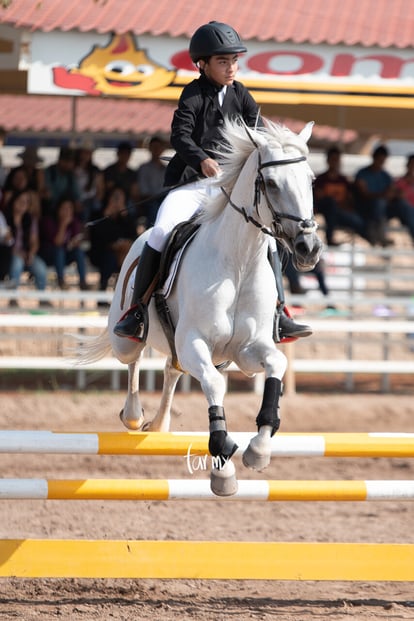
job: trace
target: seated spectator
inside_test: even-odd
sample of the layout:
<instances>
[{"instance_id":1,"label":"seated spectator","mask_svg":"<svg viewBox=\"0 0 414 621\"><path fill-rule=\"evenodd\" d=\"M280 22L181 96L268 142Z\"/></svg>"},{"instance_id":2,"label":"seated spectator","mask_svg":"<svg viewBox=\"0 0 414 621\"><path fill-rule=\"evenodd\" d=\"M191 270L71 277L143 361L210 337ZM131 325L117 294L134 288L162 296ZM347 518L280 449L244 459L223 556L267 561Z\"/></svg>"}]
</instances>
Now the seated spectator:
<instances>
[{"instance_id":1,"label":"seated spectator","mask_svg":"<svg viewBox=\"0 0 414 621\"><path fill-rule=\"evenodd\" d=\"M369 240L372 245L389 246L394 242L385 236L387 221L387 205L393 193L393 180L391 176L384 168L385 161L388 156L388 149L383 145L379 145L372 153L372 162L370 165L360 169L355 176L355 190L356 208L358 212L365 221Z\"/></svg>"},{"instance_id":2,"label":"seated spectator","mask_svg":"<svg viewBox=\"0 0 414 621\"><path fill-rule=\"evenodd\" d=\"M59 287L64 290L68 288L65 279L65 268L73 262L76 263L79 276L79 286L81 290L89 289L86 280L86 258L85 253L81 246L84 237L82 224L75 213L75 205L73 200L69 198L62 198L58 204L54 213L44 216L40 223L40 247L39 254L46 264L55 268Z\"/></svg>"},{"instance_id":3,"label":"seated spectator","mask_svg":"<svg viewBox=\"0 0 414 621\"><path fill-rule=\"evenodd\" d=\"M8 175L3 189L2 204L3 208L7 204L14 193L18 192L22 192L24 190L30 190L29 185L29 180L27 172L23 167L19 166L11 169Z\"/></svg>"},{"instance_id":4,"label":"seated spectator","mask_svg":"<svg viewBox=\"0 0 414 621\"><path fill-rule=\"evenodd\" d=\"M390 245L393 242L385 237L387 218L387 205L392 195L393 180L390 174L383 168L388 154L388 150L384 145L380 145L372 152L372 163L368 166L363 168L358 171L355 177L356 201L356 208L366 223L370 243L374 245L378 244L384 246Z\"/></svg>"},{"instance_id":5,"label":"seated spectator","mask_svg":"<svg viewBox=\"0 0 414 621\"><path fill-rule=\"evenodd\" d=\"M75 153L73 149L66 147L61 147L57 163L50 165L45 171L45 186L42 198L43 211L44 215L53 213L62 198L69 198L75 203L75 209L77 214L81 213L80 191L74 170L75 164Z\"/></svg>"},{"instance_id":6,"label":"seated spectator","mask_svg":"<svg viewBox=\"0 0 414 621\"><path fill-rule=\"evenodd\" d=\"M394 185L394 195L389 204L387 210L387 215L388 219L395 218L399 219L402 225L406 226L414 244L414 155L409 155L407 159L407 169L405 175L396 181Z\"/></svg>"},{"instance_id":7,"label":"seated spectator","mask_svg":"<svg viewBox=\"0 0 414 621\"><path fill-rule=\"evenodd\" d=\"M139 193L139 201L145 199L145 203L141 207L138 216L145 217L147 228L153 226L160 205L164 196L156 198L164 189L165 166L160 158L166 147L165 143L159 136L155 135L150 139L148 147L151 157L149 161L142 164L138 169L137 174L137 178Z\"/></svg>"},{"instance_id":8,"label":"seated spectator","mask_svg":"<svg viewBox=\"0 0 414 621\"><path fill-rule=\"evenodd\" d=\"M35 285L38 290L43 290L46 288L47 276L47 268L45 263L37 254L39 247L38 220L30 213L31 199L31 192L24 190L12 195L5 208L5 217L12 234L11 246L12 248L10 264L9 276L17 288L19 286L22 273L27 271L34 277ZM46 302L39 302L40 306L51 306Z\"/></svg>"},{"instance_id":9,"label":"seated spectator","mask_svg":"<svg viewBox=\"0 0 414 621\"><path fill-rule=\"evenodd\" d=\"M352 185L344 175L340 171L340 165L341 151L336 147L332 147L326 152L327 170L316 177L314 184L314 205L315 213L323 215L325 222L325 228L326 241L329 246L338 244L334 240L334 233L339 228L347 228L364 238L367 238L365 223L362 217L354 212Z\"/></svg>"},{"instance_id":10,"label":"seated spectator","mask_svg":"<svg viewBox=\"0 0 414 621\"><path fill-rule=\"evenodd\" d=\"M117 151L117 161L110 165L103 171L105 188L105 195L114 188L119 187L123 189L126 197L126 202L129 207L138 200L138 186L136 178L136 171L128 166L131 156L133 148L129 142L125 141L118 144Z\"/></svg>"},{"instance_id":11,"label":"seated spectator","mask_svg":"<svg viewBox=\"0 0 414 621\"><path fill-rule=\"evenodd\" d=\"M414 241L414 212L408 203L399 196L392 177L383 167L389 154L388 150L384 145L380 145L373 151L371 164L358 171L355 180L355 185L357 192L357 205L359 212L366 221L368 235L371 243L387 246L394 242L385 236L386 227L388 219L397 218L404 225L408 227L411 236Z\"/></svg>"},{"instance_id":12,"label":"seated spectator","mask_svg":"<svg viewBox=\"0 0 414 621\"><path fill-rule=\"evenodd\" d=\"M2 195L2 189L3 189L8 172L7 168L4 166L1 151L0 152L0 199ZM4 127L0 126L0 149L3 147L6 139L7 135L6 131Z\"/></svg>"},{"instance_id":13,"label":"seated spectator","mask_svg":"<svg viewBox=\"0 0 414 621\"><path fill-rule=\"evenodd\" d=\"M28 192L30 195L30 204L29 209L36 222L39 223L41 210L40 205L40 198L39 193L30 186L27 169L23 166L19 166L12 169L8 175L6 187L2 199L2 208L4 209L7 204L15 194L19 194L23 192ZM2 244L1 253L3 258L10 266L11 254L11 247L6 247Z\"/></svg>"},{"instance_id":14,"label":"seated spectator","mask_svg":"<svg viewBox=\"0 0 414 621\"><path fill-rule=\"evenodd\" d=\"M109 193L102 210L98 217L103 219L90 228L90 239L91 247L89 253L91 262L100 270L100 290L105 291L108 285L108 281L113 274L118 274L126 255L137 236L137 227L136 218L130 214L127 208L125 191L120 187L114 187Z\"/></svg>"},{"instance_id":15,"label":"seated spectator","mask_svg":"<svg viewBox=\"0 0 414 621\"><path fill-rule=\"evenodd\" d=\"M396 193L397 197L404 199L414 210L414 154L412 154L407 156L406 168L406 172L401 178L397 179L395 183Z\"/></svg>"},{"instance_id":16,"label":"seated spectator","mask_svg":"<svg viewBox=\"0 0 414 621\"><path fill-rule=\"evenodd\" d=\"M22 164L11 169L5 182L4 189L5 198L4 203L13 192L27 188L32 191L31 211L38 219L41 214L41 207L40 198L44 190L44 170L38 166L44 161L37 153L37 147L29 146L17 155L22 160Z\"/></svg>"},{"instance_id":17,"label":"seated spectator","mask_svg":"<svg viewBox=\"0 0 414 621\"><path fill-rule=\"evenodd\" d=\"M8 172L3 163L2 157L0 152L0 199L2 198L3 192L3 187L4 187Z\"/></svg>"},{"instance_id":18,"label":"seated spectator","mask_svg":"<svg viewBox=\"0 0 414 621\"><path fill-rule=\"evenodd\" d=\"M95 217L97 213L101 209L104 190L104 181L103 174L96 165L92 162L93 149L93 145L91 141L84 140L76 147L75 154L75 166L74 170L80 192L81 214L82 221L86 222Z\"/></svg>"},{"instance_id":19,"label":"seated spectator","mask_svg":"<svg viewBox=\"0 0 414 621\"><path fill-rule=\"evenodd\" d=\"M5 280L9 273L10 269L11 256L13 240L13 236L10 228L6 220L4 213L0 211L0 281Z\"/></svg>"}]
</instances>

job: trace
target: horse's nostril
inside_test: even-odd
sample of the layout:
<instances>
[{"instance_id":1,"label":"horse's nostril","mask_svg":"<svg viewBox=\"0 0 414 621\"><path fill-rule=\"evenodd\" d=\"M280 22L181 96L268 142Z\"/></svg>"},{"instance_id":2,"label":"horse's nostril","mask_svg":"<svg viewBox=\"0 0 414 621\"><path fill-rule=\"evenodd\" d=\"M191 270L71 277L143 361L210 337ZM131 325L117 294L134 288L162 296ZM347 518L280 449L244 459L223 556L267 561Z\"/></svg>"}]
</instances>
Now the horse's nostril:
<instances>
[{"instance_id":1,"label":"horse's nostril","mask_svg":"<svg viewBox=\"0 0 414 621\"><path fill-rule=\"evenodd\" d=\"M299 254L303 256L310 254L315 254L320 253L322 247L322 243L317 235L313 235L299 234L294 243L294 251Z\"/></svg>"},{"instance_id":2,"label":"horse's nostril","mask_svg":"<svg viewBox=\"0 0 414 621\"><path fill-rule=\"evenodd\" d=\"M300 241L302 242L297 242L295 245L295 250L298 254L303 255L307 254L309 251L309 249L307 245L304 241Z\"/></svg>"}]
</instances>

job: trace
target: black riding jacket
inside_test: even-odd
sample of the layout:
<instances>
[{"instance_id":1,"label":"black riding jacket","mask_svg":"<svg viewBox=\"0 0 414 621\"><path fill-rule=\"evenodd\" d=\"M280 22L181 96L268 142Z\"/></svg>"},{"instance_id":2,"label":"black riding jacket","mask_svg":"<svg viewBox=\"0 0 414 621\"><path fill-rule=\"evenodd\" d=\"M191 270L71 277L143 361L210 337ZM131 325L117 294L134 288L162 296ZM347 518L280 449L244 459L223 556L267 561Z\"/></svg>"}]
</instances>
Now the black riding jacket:
<instances>
[{"instance_id":1,"label":"black riding jacket","mask_svg":"<svg viewBox=\"0 0 414 621\"><path fill-rule=\"evenodd\" d=\"M167 166L165 181L165 186L172 186L196 174L201 175L200 162L209 157L216 158L215 151L223 141L221 134L225 117L233 118L240 115L248 126L254 127L258 120L259 110L257 104L244 85L236 81L228 87L222 106L219 105L217 94L221 90L202 73L199 78L194 80L183 89L172 123L171 144L176 153Z\"/></svg>"}]
</instances>

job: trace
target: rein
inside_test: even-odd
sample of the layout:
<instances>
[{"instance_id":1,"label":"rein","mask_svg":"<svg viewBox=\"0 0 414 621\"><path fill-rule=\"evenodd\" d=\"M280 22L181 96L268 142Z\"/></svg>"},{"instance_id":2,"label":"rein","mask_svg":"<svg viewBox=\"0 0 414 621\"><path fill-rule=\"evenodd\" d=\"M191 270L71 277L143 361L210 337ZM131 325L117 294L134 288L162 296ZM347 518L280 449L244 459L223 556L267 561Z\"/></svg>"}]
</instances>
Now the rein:
<instances>
[{"instance_id":1,"label":"rein","mask_svg":"<svg viewBox=\"0 0 414 621\"><path fill-rule=\"evenodd\" d=\"M245 221L252 224L261 230L265 234L272 236L276 239L276 234L272 231L266 227L265 227L251 216L249 216L245 207L239 207L232 201L230 196L222 186L221 189L228 202L231 206L233 208L244 217Z\"/></svg>"},{"instance_id":2,"label":"rein","mask_svg":"<svg viewBox=\"0 0 414 621\"><path fill-rule=\"evenodd\" d=\"M285 165L299 162L304 161L306 161L306 156L299 156L301 157L279 160L272 160L268 162L262 163L259 165L258 169L259 171L264 168L274 166ZM260 159L260 155L259 153L259 157Z\"/></svg>"},{"instance_id":3,"label":"rein","mask_svg":"<svg viewBox=\"0 0 414 621\"><path fill-rule=\"evenodd\" d=\"M273 224L276 230L273 231L263 225L257 220L248 214L246 208L237 206L232 200L230 196L222 186L221 189L227 200L232 207L234 209L244 217L245 221L252 224L261 230L264 234L269 235L276 239L281 236L283 232L281 224L281 219L288 219L299 223L302 233L313 233L317 227L315 220L304 219L287 213L276 212L268 199L265 189L265 181L260 171L264 168L285 165L306 161L306 156L301 156L293 158L278 160L273 160L261 163L259 151L259 165L257 171L257 176L255 182L255 193L254 206L257 213L261 192L265 196L268 207L274 219Z\"/></svg>"},{"instance_id":4,"label":"rein","mask_svg":"<svg viewBox=\"0 0 414 621\"><path fill-rule=\"evenodd\" d=\"M165 187L160 193L154 194L134 203L129 206L124 208L118 212L119 214L123 213L127 213L134 210L138 207L146 203L156 200L165 198L170 191L177 189L186 185L194 181L199 178L197 173L187 178L183 181L181 181L174 185ZM85 227L93 227L99 224L112 217L110 215L106 215L96 219L97 220L92 220L85 223Z\"/></svg>"}]
</instances>

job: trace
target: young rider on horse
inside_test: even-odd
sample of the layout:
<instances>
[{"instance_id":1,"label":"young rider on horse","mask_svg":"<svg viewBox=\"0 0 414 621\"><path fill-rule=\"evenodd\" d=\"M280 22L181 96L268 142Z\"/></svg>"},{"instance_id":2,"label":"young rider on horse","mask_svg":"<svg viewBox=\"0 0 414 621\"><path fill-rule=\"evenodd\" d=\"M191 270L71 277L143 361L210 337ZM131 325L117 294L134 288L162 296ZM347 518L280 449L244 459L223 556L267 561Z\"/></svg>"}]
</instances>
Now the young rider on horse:
<instances>
[{"instance_id":1,"label":"young rider on horse","mask_svg":"<svg viewBox=\"0 0 414 621\"><path fill-rule=\"evenodd\" d=\"M220 191L217 185L212 184L220 173L220 164L215 160L217 150L222 140L220 131L226 117L241 116L248 126L253 127L260 121L258 106L246 88L234 79L238 68L238 55L247 51L238 34L231 26L217 22L211 22L198 28L191 39L189 48L190 56L199 69L201 75L183 89L172 123L171 143L176 153L167 166L165 181L165 186L181 185L169 193L160 206L154 226L144 247L137 267L131 307L116 325L114 331L117 336L141 340L148 322L147 306L142 299L156 276L160 263L161 254L168 236L175 225L189 219L202 208L208 199ZM276 250L271 261L275 276L279 300L276 312L274 337L277 342L283 339L308 336L313 332L309 326L296 324L284 310L284 297L281 264Z\"/></svg>"}]
</instances>

